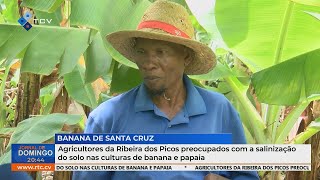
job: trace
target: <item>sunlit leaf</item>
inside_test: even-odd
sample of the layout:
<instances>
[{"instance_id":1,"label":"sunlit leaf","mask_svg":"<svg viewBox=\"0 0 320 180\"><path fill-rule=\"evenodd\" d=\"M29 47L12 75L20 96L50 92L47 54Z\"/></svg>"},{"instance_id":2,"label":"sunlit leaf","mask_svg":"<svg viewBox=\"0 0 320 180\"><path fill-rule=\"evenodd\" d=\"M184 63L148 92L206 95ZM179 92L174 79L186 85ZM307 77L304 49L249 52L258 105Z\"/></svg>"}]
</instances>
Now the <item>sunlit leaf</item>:
<instances>
[{"instance_id":1,"label":"sunlit leaf","mask_svg":"<svg viewBox=\"0 0 320 180\"><path fill-rule=\"evenodd\" d=\"M307 127L305 131L296 136L292 141L292 143L297 144L301 144L303 143L314 135L320 131L320 118L318 118L316 119L310 123L308 127Z\"/></svg>"},{"instance_id":2,"label":"sunlit leaf","mask_svg":"<svg viewBox=\"0 0 320 180\"><path fill-rule=\"evenodd\" d=\"M89 27L100 31L102 37L104 37L109 33L121 30L136 29L137 26L143 14L146 9L151 3L147 0L143 0L135 2L133 1L117 1L111 0L95 1L95 4L91 1L73 0L71 4L71 8L72 10L71 14L70 21L72 25L77 25ZM121 55L115 50L112 47L109 43L106 43L106 48L112 57L119 62L131 67L136 68L138 67L132 62L128 60Z\"/></svg>"},{"instance_id":3,"label":"sunlit leaf","mask_svg":"<svg viewBox=\"0 0 320 180\"><path fill-rule=\"evenodd\" d=\"M218 62L215 68L206 74L200 75L193 75L189 77L200 80L215 80L219 78L222 78L235 75L232 71L220 63Z\"/></svg>"},{"instance_id":4,"label":"sunlit leaf","mask_svg":"<svg viewBox=\"0 0 320 180\"><path fill-rule=\"evenodd\" d=\"M306 13L318 19L319 21L320 19L320 13L309 12L305 11Z\"/></svg>"},{"instance_id":5,"label":"sunlit leaf","mask_svg":"<svg viewBox=\"0 0 320 180\"><path fill-rule=\"evenodd\" d=\"M37 19L46 19L51 20L50 23L46 23L45 25L52 26L60 26L60 23L62 20L61 8L58 8L57 10L51 13L39 11L38 10L34 10L35 12L35 16L36 14Z\"/></svg>"},{"instance_id":6,"label":"sunlit leaf","mask_svg":"<svg viewBox=\"0 0 320 180\"><path fill-rule=\"evenodd\" d=\"M186 2L191 11L197 19L199 23L214 39L219 39L222 37L221 36L217 28L215 19L213 18L214 16L214 10L215 0L204 0L198 1L190 0L186 0Z\"/></svg>"},{"instance_id":7,"label":"sunlit leaf","mask_svg":"<svg viewBox=\"0 0 320 180\"><path fill-rule=\"evenodd\" d=\"M264 69L294 57L320 48L320 43L319 39L314 37L320 37L320 21L303 12L306 11L320 13L320 7L307 6L300 4L296 4L291 1L265 0L251 0L253 1L241 0L236 1L230 0L216 0L215 16L219 30L224 40L227 44L248 67L254 72Z\"/></svg>"},{"instance_id":8,"label":"sunlit leaf","mask_svg":"<svg viewBox=\"0 0 320 180\"><path fill-rule=\"evenodd\" d=\"M275 66L273 66L262 71L258 72L253 75L252 81L259 101L270 104L285 105L293 105L297 103L301 100L304 100L308 97L314 94L320 94L320 75L319 71L320 63L320 50L316 50L306 54L298 56L289 61L286 61Z\"/></svg>"},{"instance_id":9,"label":"sunlit leaf","mask_svg":"<svg viewBox=\"0 0 320 180\"><path fill-rule=\"evenodd\" d=\"M7 22L12 23L18 23L18 20L20 17L19 13L18 0L4 0L4 2L6 9L4 9L2 13L3 13L3 17L5 18Z\"/></svg>"},{"instance_id":10,"label":"sunlit leaf","mask_svg":"<svg viewBox=\"0 0 320 180\"><path fill-rule=\"evenodd\" d=\"M62 2L64 2L64 0L44 0L46 1L40 0L23 0L21 6L25 6L33 9L48 12L52 12L56 11L57 8L61 6Z\"/></svg>"},{"instance_id":11,"label":"sunlit leaf","mask_svg":"<svg viewBox=\"0 0 320 180\"><path fill-rule=\"evenodd\" d=\"M88 47L89 30L70 28L66 28L43 26L34 26L28 31L19 25L0 24L0 59L7 58L12 59L16 56L23 50L26 48L26 51L22 61L21 72L30 72L38 74L49 75L55 67L58 62L59 64L59 75L61 76L72 71L76 65L80 56Z\"/></svg>"},{"instance_id":12,"label":"sunlit leaf","mask_svg":"<svg viewBox=\"0 0 320 180\"><path fill-rule=\"evenodd\" d=\"M54 137L55 133L60 133L64 124L69 125L74 125L80 122L83 116L79 115L62 114L56 113L57 114L52 114L44 116L35 117L24 120L19 123L11 137L8 146L7 151L0 159L0 164L7 163L11 163L11 144L21 144L26 143L24 144L35 143L42 143Z\"/></svg>"},{"instance_id":13,"label":"sunlit leaf","mask_svg":"<svg viewBox=\"0 0 320 180\"><path fill-rule=\"evenodd\" d=\"M132 88L138 85L142 82L142 79L140 74L138 70L124 65L119 65L121 66L115 65L113 71L112 79L111 83L111 87L110 92L113 93L121 93L127 91Z\"/></svg>"},{"instance_id":14,"label":"sunlit leaf","mask_svg":"<svg viewBox=\"0 0 320 180\"><path fill-rule=\"evenodd\" d=\"M35 117L24 120L23 121L19 123L10 140L9 145L17 143L41 143L53 137L55 133L60 132L64 124L71 125L77 124L82 118L80 115L74 115L55 113L57 114L52 114L44 116Z\"/></svg>"},{"instance_id":15,"label":"sunlit leaf","mask_svg":"<svg viewBox=\"0 0 320 180\"><path fill-rule=\"evenodd\" d=\"M12 128L0 128L0 134L9 134L15 131L16 128L14 127Z\"/></svg>"},{"instance_id":16,"label":"sunlit leaf","mask_svg":"<svg viewBox=\"0 0 320 180\"><path fill-rule=\"evenodd\" d=\"M99 77L107 73L110 67L112 61L112 57L109 55L104 46L103 40L102 39L100 33L97 33L94 38L92 42L86 51L85 54L86 69L85 74L85 82L92 82L98 78Z\"/></svg>"},{"instance_id":17,"label":"sunlit leaf","mask_svg":"<svg viewBox=\"0 0 320 180\"><path fill-rule=\"evenodd\" d=\"M290 0L296 3L307 5L316 6L320 7L320 1L318 0Z\"/></svg>"},{"instance_id":18,"label":"sunlit leaf","mask_svg":"<svg viewBox=\"0 0 320 180\"><path fill-rule=\"evenodd\" d=\"M69 95L76 101L89 107L94 108L97 106L97 103L93 89L90 83L85 84L84 75L85 71L84 68L79 65L77 65L75 69L70 73L69 73L64 76L64 83Z\"/></svg>"}]
</instances>

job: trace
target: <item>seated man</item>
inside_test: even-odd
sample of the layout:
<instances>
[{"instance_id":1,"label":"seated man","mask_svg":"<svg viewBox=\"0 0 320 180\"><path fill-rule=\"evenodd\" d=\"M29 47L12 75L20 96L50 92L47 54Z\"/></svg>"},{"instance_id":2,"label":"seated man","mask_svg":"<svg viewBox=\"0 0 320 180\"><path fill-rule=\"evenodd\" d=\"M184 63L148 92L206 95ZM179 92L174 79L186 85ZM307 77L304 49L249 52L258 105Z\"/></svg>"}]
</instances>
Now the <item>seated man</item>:
<instances>
[{"instance_id":1,"label":"seated man","mask_svg":"<svg viewBox=\"0 0 320 180\"><path fill-rule=\"evenodd\" d=\"M230 103L223 95L194 86L186 74L201 74L209 72L216 64L215 55L209 47L194 40L194 30L187 11L180 5L166 1L156 1L146 11L136 31L122 31L113 33L107 36L108 41L112 44L114 48L130 60L136 63L145 83L105 102L91 112L87 122L85 133L188 133L232 133L232 140L234 144L242 144L246 142L241 122L237 113ZM158 172L150 171L120 172L115 172L74 172L73 179L78 180L94 178L96 180L137 180L141 179L160 180L203 180L211 172L200 171L164 171ZM213 173L230 179L245 180L259 179L256 172L226 172L222 171Z\"/></svg>"}]
</instances>

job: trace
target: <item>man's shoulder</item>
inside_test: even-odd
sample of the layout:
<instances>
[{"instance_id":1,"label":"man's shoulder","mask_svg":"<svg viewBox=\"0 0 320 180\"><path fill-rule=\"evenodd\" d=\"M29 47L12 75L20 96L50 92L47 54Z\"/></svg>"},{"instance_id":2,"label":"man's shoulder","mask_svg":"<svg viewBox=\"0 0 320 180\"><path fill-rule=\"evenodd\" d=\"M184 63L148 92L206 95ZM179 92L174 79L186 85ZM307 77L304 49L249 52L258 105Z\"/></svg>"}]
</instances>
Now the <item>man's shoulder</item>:
<instances>
[{"instance_id":1,"label":"man's shoulder","mask_svg":"<svg viewBox=\"0 0 320 180\"><path fill-rule=\"evenodd\" d=\"M113 112L117 110L117 111L122 109L126 107L124 106L132 105L134 102L139 86L135 87L128 91L118 95L102 103L90 113L90 116L94 117L95 116L102 113L103 112Z\"/></svg>"}]
</instances>

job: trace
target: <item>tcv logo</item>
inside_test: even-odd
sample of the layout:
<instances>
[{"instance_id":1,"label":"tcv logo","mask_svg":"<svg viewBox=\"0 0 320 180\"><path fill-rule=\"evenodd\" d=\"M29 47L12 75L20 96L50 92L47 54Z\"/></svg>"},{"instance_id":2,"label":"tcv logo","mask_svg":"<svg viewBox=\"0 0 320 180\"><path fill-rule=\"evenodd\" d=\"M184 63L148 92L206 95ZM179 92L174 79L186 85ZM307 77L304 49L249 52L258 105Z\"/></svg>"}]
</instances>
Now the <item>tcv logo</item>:
<instances>
[{"instance_id":1,"label":"tcv logo","mask_svg":"<svg viewBox=\"0 0 320 180\"><path fill-rule=\"evenodd\" d=\"M32 25L27 21L32 18L32 14L28 11L24 13L23 17L21 17L18 21L20 25L24 27L27 31L31 29L32 27ZM42 24L50 24L52 20L53 19L33 19L34 23L37 24L37 23Z\"/></svg>"},{"instance_id":2,"label":"tcv logo","mask_svg":"<svg viewBox=\"0 0 320 180\"><path fill-rule=\"evenodd\" d=\"M30 12L27 11L23 16L24 17L22 17L17 21L21 24L20 25L24 27L27 31L32 28L32 26L28 21L32 16Z\"/></svg>"}]
</instances>

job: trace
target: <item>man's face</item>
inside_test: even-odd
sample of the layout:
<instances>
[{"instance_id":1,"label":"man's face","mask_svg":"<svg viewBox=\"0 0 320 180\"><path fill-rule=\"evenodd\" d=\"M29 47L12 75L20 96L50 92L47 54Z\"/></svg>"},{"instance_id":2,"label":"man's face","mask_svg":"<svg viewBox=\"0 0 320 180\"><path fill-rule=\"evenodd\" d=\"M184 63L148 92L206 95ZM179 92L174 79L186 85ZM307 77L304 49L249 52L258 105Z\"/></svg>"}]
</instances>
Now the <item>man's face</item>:
<instances>
[{"instance_id":1,"label":"man's face","mask_svg":"<svg viewBox=\"0 0 320 180\"><path fill-rule=\"evenodd\" d=\"M137 38L135 47L136 59L136 63L144 80L145 85L146 85L151 95L160 95L165 92L165 90L169 88L179 81L182 78L184 70L184 63L190 59L188 53L185 48L181 45L163 41L147 39Z\"/></svg>"}]
</instances>

